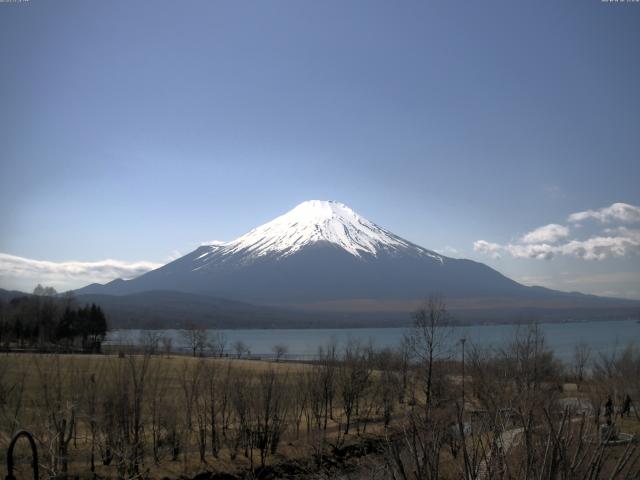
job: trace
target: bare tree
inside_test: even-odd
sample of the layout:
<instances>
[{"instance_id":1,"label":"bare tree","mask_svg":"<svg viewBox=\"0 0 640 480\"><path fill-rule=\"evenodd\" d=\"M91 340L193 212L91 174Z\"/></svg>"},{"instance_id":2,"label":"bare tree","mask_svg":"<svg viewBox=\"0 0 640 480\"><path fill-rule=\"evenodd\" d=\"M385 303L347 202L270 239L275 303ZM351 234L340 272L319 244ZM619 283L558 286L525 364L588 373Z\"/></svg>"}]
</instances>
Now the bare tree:
<instances>
[{"instance_id":1,"label":"bare tree","mask_svg":"<svg viewBox=\"0 0 640 480\"><path fill-rule=\"evenodd\" d=\"M6 432L8 438L12 437L20 424L21 415L24 407L25 388L29 375L29 366L24 362L20 362L16 365L14 373L9 371L10 362L2 361L0 365L0 431Z\"/></svg>"},{"instance_id":2,"label":"bare tree","mask_svg":"<svg viewBox=\"0 0 640 480\"><path fill-rule=\"evenodd\" d=\"M325 393L328 389L325 384L327 378L326 373L322 367L314 367L304 372L306 396L308 400L306 411L307 415L307 430L313 422L318 430L322 429L323 418L327 418L326 411L330 402L326 399Z\"/></svg>"},{"instance_id":3,"label":"bare tree","mask_svg":"<svg viewBox=\"0 0 640 480\"><path fill-rule=\"evenodd\" d=\"M217 459L220 448L220 423L219 418L222 414L225 400L224 385L221 379L220 362L210 361L204 365L205 370L204 373L205 377L204 386L206 390L206 401L205 405L208 410L208 418L209 422L208 429L210 437L211 453Z\"/></svg>"},{"instance_id":4,"label":"bare tree","mask_svg":"<svg viewBox=\"0 0 640 480\"><path fill-rule=\"evenodd\" d=\"M344 435L348 434L351 424L352 416L359 413L360 402L369 383L371 372L371 367L370 360L365 349L356 340L351 340L347 345L344 356L338 367L338 386L340 397L342 401L342 407L345 419Z\"/></svg>"},{"instance_id":5,"label":"bare tree","mask_svg":"<svg viewBox=\"0 0 640 480\"><path fill-rule=\"evenodd\" d=\"M286 355L288 351L288 347L284 344L280 343L279 344L275 344L272 348L272 352L274 353L275 357L275 361L278 362Z\"/></svg>"},{"instance_id":6,"label":"bare tree","mask_svg":"<svg viewBox=\"0 0 640 480\"><path fill-rule=\"evenodd\" d=\"M219 391L217 396L219 401L219 406L218 408L220 420L220 429L222 438L226 440L226 435L230 427L232 414L231 400L232 396L233 380L237 375L237 373L232 364L232 362L227 362L224 371L221 375L219 386Z\"/></svg>"},{"instance_id":7,"label":"bare tree","mask_svg":"<svg viewBox=\"0 0 640 480\"><path fill-rule=\"evenodd\" d=\"M172 349L172 338L169 336L165 335L161 337L161 339L162 351L167 358L170 358Z\"/></svg>"},{"instance_id":8,"label":"bare tree","mask_svg":"<svg viewBox=\"0 0 640 480\"><path fill-rule=\"evenodd\" d=\"M299 438L300 430L300 426L305 412L308 408L308 391L306 383L306 378L304 374L299 373L294 375L290 376L290 391L291 395L290 410L294 425L295 425L296 439Z\"/></svg>"},{"instance_id":9,"label":"bare tree","mask_svg":"<svg viewBox=\"0 0 640 480\"><path fill-rule=\"evenodd\" d=\"M375 377L376 395L377 399L381 408L385 428L389 427L396 402L400 401L402 397L402 380L404 367L402 358L396 357L395 352L389 349L385 349L377 355L376 368L379 374Z\"/></svg>"},{"instance_id":10,"label":"bare tree","mask_svg":"<svg viewBox=\"0 0 640 480\"><path fill-rule=\"evenodd\" d=\"M253 417L251 424L252 436L251 443L258 447L261 465L264 466L267 457L276 453L282 434L285 430L289 403L285 392L286 378L272 370L268 370L259 376L255 391L252 396L254 403L251 410Z\"/></svg>"},{"instance_id":11,"label":"bare tree","mask_svg":"<svg viewBox=\"0 0 640 480\"><path fill-rule=\"evenodd\" d=\"M405 349L400 369L414 370L417 375L417 379L422 388L423 396L417 396L412 387L412 399L396 431L389 430L386 456L389 469L394 479L440 479L443 450L451 438L451 428L456 418L454 412L450 406L451 391L443 367L443 362L451 358L451 323L443 298L435 295L425 300L414 313L412 326L405 340ZM402 366L410 357L415 365L412 369ZM421 404L423 408L415 408Z\"/></svg>"},{"instance_id":12,"label":"bare tree","mask_svg":"<svg viewBox=\"0 0 640 480\"><path fill-rule=\"evenodd\" d=\"M333 402L335 394L337 361L337 345L333 338L325 348L321 346L318 351L319 365L319 372L318 385L321 390L321 394L319 398L322 399L323 405L322 411L324 413L323 428L326 432L329 418L333 419Z\"/></svg>"},{"instance_id":13,"label":"bare tree","mask_svg":"<svg viewBox=\"0 0 640 480\"><path fill-rule=\"evenodd\" d=\"M209 402L210 398L209 394L210 390L207 384L207 364L213 363L204 359L200 359L198 368L200 371L200 377L195 389L194 404L194 410L196 421L196 440L200 461L202 463L206 463L206 457L207 439L210 422L210 406Z\"/></svg>"},{"instance_id":14,"label":"bare tree","mask_svg":"<svg viewBox=\"0 0 640 480\"><path fill-rule=\"evenodd\" d=\"M156 374L150 376L148 389L145 404L144 404L151 437L151 446L153 461L159 465L161 458L161 444L171 442L168 434L170 430L168 418L172 413L171 402L167 395L169 391L170 383L170 378L166 375L164 375L159 372L155 372Z\"/></svg>"},{"instance_id":15,"label":"bare tree","mask_svg":"<svg viewBox=\"0 0 640 480\"><path fill-rule=\"evenodd\" d=\"M412 327L408 335L407 340L413 355L419 363L424 373L423 385L425 397L425 405L428 411L432 405L432 400L434 376L434 369L437 361L450 357L450 346L448 341L451 335L451 322L443 297L436 295L431 295L414 313Z\"/></svg>"},{"instance_id":16,"label":"bare tree","mask_svg":"<svg viewBox=\"0 0 640 480\"><path fill-rule=\"evenodd\" d=\"M405 402L405 398L409 384L409 369L412 353L412 347L410 337L404 336L401 341L400 345L397 350L398 362L398 369L400 377L400 384L398 390L398 400L401 404Z\"/></svg>"},{"instance_id":17,"label":"bare tree","mask_svg":"<svg viewBox=\"0 0 640 480\"><path fill-rule=\"evenodd\" d=\"M249 350L248 345L242 340L238 340L233 343L232 347L235 352L238 359L242 357L242 355L248 352Z\"/></svg>"},{"instance_id":18,"label":"bare tree","mask_svg":"<svg viewBox=\"0 0 640 480\"><path fill-rule=\"evenodd\" d=\"M49 468L53 476L57 478L66 479L68 475L69 453L69 445L76 427L76 418L79 401L80 388L76 382L78 378L78 372L72 368L64 368L61 364L61 357L56 354L41 361L41 359L34 360L35 368L37 372L38 382L43 403L45 416L42 420L42 425L45 430L44 435L40 438L48 438L45 444L50 452L50 464Z\"/></svg>"},{"instance_id":19,"label":"bare tree","mask_svg":"<svg viewBox=\"0 0 640 480\"><path fill-rule=\"evenodd\" d=\"M206 346L207 346L208 334L207 330L190 322L181 332L181 336L191 351L194 357L202 355Z\"/></svg>"},{"instance_id":20,"label":"bare tree","mask_svg":"<svg viewBox=\"0 0 640 480\"><path fill-rule=\"evenodd\" d=\"M105 374L102 363L89 374L82 377L82 398L83 418L90 437L90 471L95 475L96 467L96 452L98 444L99 434L99 413L98 409L99 403L99 399L102 394L102 385L101 380Z\"/></svg>"},{"instance_id":21,"label":"bare tree","mask_svg":"<svg viewBox=\"0 0 640 480\"><path fill-rule=\"evenodd\" d=\"M251 393L249 389L249 385L253 380L253 374L241 376L236 375L229 378L228 384L231 403L234 417L226 431L225 440L229 449L230 459L235 460L240 447L244 445L245 455L249 459L249 454L253 447L250 424L251 406Z\"/></svg>"},{"instance_id":22,"label":"bare tree","mask_svg":"<svg viewBox=\"0 0 640 480\"><path fill-rule=\"evenodd\" d=\"M210 340L208 343L208 348L212 356L216 357L220 357L224 356L226 350L227 344L227 340L223 332L217 331L209 336Z\"/></svg>"},{"instance_id":23,"label":"bare tree","mask_svg":"<svg viewBox=\"0 0 640 480\"><path fill-rule=\"evenodd\" d=\"M194 417L197 421L198 403L201 391L201 385L203 381L203 364L199 361L194 364L186 359L183 363L180 377L183 396L182 401L182 405L184 414L185 438L185 443L183 451L184 455L187 455L191 446L192 435L194 431ZM205 450L199 445L201 460ZM201 441L201 436L198 434L197 441ZM201 426L199 421L197 427ZM185 465L187 463L185 457Z\"/></svg>"},{"instance_id":24,"label":"bare tree","mask_svg":"<svg viewBox=\"0 0 640 480\"><path fill-rule=\"evenodd\" d=\"M591 355L591 349L589 345L585 342L581 342L575 345L573 355L573 364L574 374L577 380L581 382L583 381L586 367L590 359Z\"/></svg>"},{"instance_id":25,"label":"bare tree","mask_svg":"<svg viewBox=\"0 0 640 480\"><path fill-rule=\"evenodd\" d=\"M105 461L110 463L112 458L116 460L116 468L120 476L137 477L140 473L140 466L143 462L145 442L145 424L146 416L143 408L146 404L146 388L150 372L150 355L129 355L115 359L109 364L111 373L108 383L105 387L103 397L104 420L102 421L106 440L106 454Z\"/></svg>"},{"instance_id":26,"label":"bare tree","mask_svg":"<svg viewBox=\"0 0 640 480\"><path fill-rule=\"evenodd\" d=\"M52 287L44 287L40 284L39 284L34 288L33 293L34 296L39 296L54 297L57 295L57 291Z\"/></svg>"},{"instance_id":27,"label":"bare tree","mask_svg":"<svg viewBox=\"0 0 640 480\"><path fill-rule=\"evenodd\" d=\"M159 332L151 330L149 331L145 331L141 333L138 342L142 348L143 352L152 355L156 355L158 352L161 339L163 338Z\"/></svg>"}]
</instances>

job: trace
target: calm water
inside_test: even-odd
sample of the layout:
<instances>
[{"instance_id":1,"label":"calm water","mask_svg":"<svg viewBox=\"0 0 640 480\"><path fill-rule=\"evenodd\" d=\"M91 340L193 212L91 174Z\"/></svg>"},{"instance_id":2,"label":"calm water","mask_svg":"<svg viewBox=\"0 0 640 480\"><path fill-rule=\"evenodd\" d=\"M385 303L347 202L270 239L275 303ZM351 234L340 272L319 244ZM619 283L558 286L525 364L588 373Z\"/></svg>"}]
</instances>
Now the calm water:
<instances>
[{"instance_id":1,"label":"calm water","mask_svg":"<svg viewBox=\"0 0 640 480\"><path fill-rule=\"evenodd\" d=\"M352 338L367 342L371 340L378 348L398 346L406 330L402 328L361 328L359 329L276 329L254 330L218 330L224 334L229 352L234 341L242 340L248 346L253 356L270 356L274 344L285 344L288 348L288 358L308 358L316 354L319 346L325 345L334 340L340 345L344 345ZM575 345L582 342L587 343L593 351L609 353L617 349L622 349L631 342L636 342L640 347L640 323L634 320L618 321L541 324L548 344L558 357L564 360L571 360ZM478 326L457 327L451 338L453 342L465 336L468 340L467 345L473 344L485 347L500 347L512 339L518 327L514 325L476 325ZM137 343L144 330L115 330L109 334L107 341L111 343ZM172 338L172 344L175 349L182 349L186 347L180 330L161 330L160 334Z\"/></svg>"}]
</instances>

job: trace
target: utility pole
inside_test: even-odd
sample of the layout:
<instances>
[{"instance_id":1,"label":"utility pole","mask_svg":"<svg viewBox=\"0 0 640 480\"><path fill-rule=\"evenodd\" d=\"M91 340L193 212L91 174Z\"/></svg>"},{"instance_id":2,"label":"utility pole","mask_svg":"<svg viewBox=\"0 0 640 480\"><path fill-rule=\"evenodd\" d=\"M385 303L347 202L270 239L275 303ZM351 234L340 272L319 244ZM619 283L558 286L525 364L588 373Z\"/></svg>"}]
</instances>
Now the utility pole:
<instances>
[{"instance_id":1,"label":"utility pole","mask_svg":"<svg viewBox=\"0 0 640 480\"><path fill-rule=\"evenodd\" d=\"M466 338L464 337L460 339L460 340L462 347L462 408L464 411L465 401L465 346Z\"/></svg>"}]
</instances>

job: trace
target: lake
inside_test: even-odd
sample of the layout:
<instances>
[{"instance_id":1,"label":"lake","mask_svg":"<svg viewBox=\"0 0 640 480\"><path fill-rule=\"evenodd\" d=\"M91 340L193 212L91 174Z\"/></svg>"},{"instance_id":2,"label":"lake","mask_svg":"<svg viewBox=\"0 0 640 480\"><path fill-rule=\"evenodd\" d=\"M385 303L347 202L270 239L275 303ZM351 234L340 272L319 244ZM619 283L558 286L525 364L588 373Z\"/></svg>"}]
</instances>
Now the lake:
<instances>
[{"instance_id":1,"label":"lake","mask_svg":"<svg viewBox=\"0 0 640 480\"><path fill-rule=\"evenodd\" d=\"M398 346L407 329L403 328L356 328L352 329L264 329L242 330L216 330L223 333L227 342L227 350L231 352L230 345L241 339L248 347L253 356L268 357L272 355L272 347L277 344L285 344L288 348L287 359L313 358L319 347L335 340L339 347L344 345L351 339L358 339L364 342L372 341L375 346L379 348ZM621 321L604 321L553 323L540 324L549 346L559 358L565 361L571 361L575 345L583 342L589 345L594 352L610 353L624 348L632 341L640 346L640 324L635 319ZM514 325L476 325L472 326L456 327L450 338L452 343L464 337L468 339L467 346L500 347L513 339L517 329L527 327ZM109 333L106 344L137 343L145 330L115 330ZM180 330L160 330L160 334L172 338L173 350L183 350L187 347Z\"/></svg>"}]
</instances>

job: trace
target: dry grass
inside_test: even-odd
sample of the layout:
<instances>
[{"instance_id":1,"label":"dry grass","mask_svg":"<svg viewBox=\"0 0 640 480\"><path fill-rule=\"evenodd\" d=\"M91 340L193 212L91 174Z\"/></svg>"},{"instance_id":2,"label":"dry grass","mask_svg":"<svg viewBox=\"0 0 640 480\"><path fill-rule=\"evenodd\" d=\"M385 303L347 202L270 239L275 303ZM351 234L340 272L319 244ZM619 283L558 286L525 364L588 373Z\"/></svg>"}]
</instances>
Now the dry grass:
<instances>
[{"instance_id":1,"label":"dry grass","mask_svg":"<svg viewBox=\"0 0 640 480\"><path fill-rule=\"evenodd\" d=\"M67 404L83 402L83 382L94 377L98 383L109 384L118 368L127 368L127 362L142 362L143 356L123 357L115 355L39 354L9 354L0 354L0 384L5 388L23 388L22 399L22 408L19 414L20 424L9 426L7 415L0 417L0 452L6 451L10 438L11 432L23 428L38 434L47 418L48 412L43 395L45 386L60 385L62 397ZM247 377L255 381L263 373L273 371L291 385L291 393L299 376L316 367L303 363L266 361L229 358L196 358L188 356L173 355L169 357L151 356L148 366L147 389L160 379L165 386L162 396L168 406L176 411L176 415L182 416L184 412L184 386L196 368L214 366L221 376L230 367L235 377ZM159 464L154 463L150 454L149 437L146 442L143 470L151 478L176 478L183 474L192 475L201 471L237 472L250 466L250 461L241 453L232 461L229 449L223 445L216 459L208 452L206 464L201 463L193 435L176 460L172 461L167 453ZM321 436L303 419L298 436L291 424L281 440L277 454L269 462L309 458ZM70 448L69 473L89 476L89 429L86 414L79 413L76 419L76 430ZM96 463L96 474L114 479L116 475L115 467L102 465L98 456ZM340 434L339 422L330 420L324 440L336 439ZM45 464L46 451L41 440L39 447L41 464ZM23 463L27 462L28 456L23 444L16 452L23 453ZM24 464L20 469L27 479L29 470ZM340 419L338 406L334 408L335 419ZM380 430L380 426L370 425L368 431ZM0 470L0 478L6 474L3 464ZM254 457L254 465L259 461ZM61 376L52 382L56 375Z\"/></svg>"},{"instance_id":2,"label":"dry grass","mask_svg":"<svg viewBox=\"0 0 640 480\"><path fill-rule=\"evenodd\" d=\"M144 459L141 466L142 475L152 478L191 476L203 471L238 473L251 465L242 448L234 459L229 442L223 442L218 457L214 457L208 449L205 462L201 462L197 449L196 426L185 428L186 397L195 372L201 369L205 376L217 376L221 391L232 392L241 385L258 387L267 373L274 372L280 383L279 389L289 401L296 402L296 396L307 380L318 379L313 375L322 369L312 364L228 358L198 358L176 355L166 357L157 355L148 358L144 403ZM11 431L21 427L34 432L39 436L42 466L47 464L47 441L52 442L51 405L44 400L46 388L60 389L62 415L69 415L70 405L77 405L76 430L70 446L70 475L89 479L90 432L87 411L87 391L93 378L101 395L114 394L124 379L131 379L132 371L144 365L145 357L138 355L76 355L0 354L0 453L6 449ZM288 427L282 435L277 453L268 459L268 463L296 460L307 463L320 445L339 444L355 442L358 437L355 424L346 438L341 432L344 426L344 414L339 396L334 396L333 419L329 419L326 431L318 429L314 419L302 417L299 435L295 431L291 408L288 412ZM151 398L161 398L163 411L169 411L181 423L181 452L174 461L166 446L158 463L152 461L149 404ZM1 400L16 393L23 388L19 424L10 425L11 414ZM442 472L455 479L459 474L460 462L444 446L441 450ZM366 414L366 434L381 436L384 432L379 409ZM453 398L459 393L462 379L453 368L443 382L444 391ZM392 426L396 432L407 426L405 414L410 407L406 404L394 406ZM624 433L640 434L640 421L634 417L617 419L617 424ZM103 466L98 455L96 462L96 474L114 479L118 475L115 465ZM415 378L408 387L405 398L415 397L422 404L424 392ZM374 390L382 384L384 370L370 372L370 398L375 399ZM598 385L580 385L577 391L557 393L561 397L588 398L587 390ZM479 406L478 399L473 397L473 377L467 374L467 406ZM450 409L441 408L442 432L450 432L446 419L455 417ZM477 440L489 445L491 432L479 433ZM623 452L622 448L612 446L613 460ZM259 388L246 388L250 395L259 394ZM28 478L28 469L23 467L19 478ZM234 382L224 384L224 375L232 376ZM206 399L206 381L200 393ZM260 461L253 452L253 467ZM518 456L520 446L513 449L514 458ZM0 478L7 474L0 466ZM161 393L153 390L162 383ZM541 384L550 389L553 385Z\"/></svg>"},{"instance_id":3,"label":"dry grass","mask_svg":"<svg viewBox=\"0 0 640 480\"><path fill-rule=\"evenodd\" d=\"M619 418L616 423L619 428L621 432L632 434L634 434L640 437L640 419L634 416L630 416L632 417Z\"/></svg>"}]
</instances>

